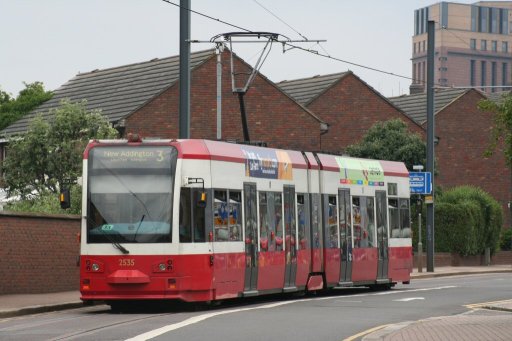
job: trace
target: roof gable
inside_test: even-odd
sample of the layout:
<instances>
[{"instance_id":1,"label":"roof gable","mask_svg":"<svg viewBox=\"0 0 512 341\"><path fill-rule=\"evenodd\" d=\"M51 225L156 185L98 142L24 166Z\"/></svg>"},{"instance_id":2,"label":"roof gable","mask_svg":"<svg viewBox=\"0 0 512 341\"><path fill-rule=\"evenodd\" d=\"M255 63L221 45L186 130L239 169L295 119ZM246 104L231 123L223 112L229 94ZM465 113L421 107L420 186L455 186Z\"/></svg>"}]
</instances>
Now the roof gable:
<instances>
[{"instance_id":1,"label":"roof gable","mask_svg":"<svg viewBox=\"0 0 512 341\"><path fill-rule=\"evenodd\" d=\"M340 73L325 75L319 75L312 77L280 82L276 84L286 93L302 105L307 105L317 98L331 87L342 78L351 73L350 71Z\"/></svg>"},{"instance_id":2,"label":"roof gable","mask_svg":"<svg viewBox=\"0 0 512 341\"><path fill-rule=\"evenodd\" d=\"M414 120L420 124L423 124L427 119L427 93L420 93L422 94L406 95L395 97L390 97L389 100ZM434 114L436 114L470 91L477 91L470 89L444 89L438 90L434 93Z\"/></svg>"},{"instance_id":3,"label":"roof gable","mask_svg":"<svg viewBox=\"0 0 512 341\"><path fill-rule=\"evenodd\" d=\"M62 99L69 99L74 102L86 99L88 110L101 109L103 113L110 122L115 122L131 114L156 96L176 83L179 78L179 56L170 57L101 70L96 70L85 73L80 73L56 90L53 97L24 117L0 132L2 136L27 132L31 120L40 112L46 119L49 115L49 110L58 107ZM190 66L192 70L215 55L214 49L197 52L191 54Z\"/></svg>"}]
</instances>

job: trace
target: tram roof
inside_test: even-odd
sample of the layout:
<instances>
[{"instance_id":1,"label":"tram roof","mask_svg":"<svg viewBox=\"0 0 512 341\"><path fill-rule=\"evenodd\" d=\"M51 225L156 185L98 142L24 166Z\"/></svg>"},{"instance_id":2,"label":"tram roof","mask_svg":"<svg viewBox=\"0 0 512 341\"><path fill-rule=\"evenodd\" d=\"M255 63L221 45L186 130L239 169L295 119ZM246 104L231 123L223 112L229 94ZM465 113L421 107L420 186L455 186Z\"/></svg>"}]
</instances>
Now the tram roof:
<instances>
[{"instance_id":1,"label":"tram roof","mask_svg":"<svg viewBox=\"0 0 512 341\"><path fill-rule=\"evenodd\" d=\"M181 149L181 157L187 159L205 159L230 162L245 163L248 158L248 153L253 152L258 157L264 158L273 156L281 160L287 155L294 168L305 169L308 165L301 152L297 151L269 148L216 141L204 140L193 140L179 140ZM353 158L345 156L338 156L323 154L317 154L323 170L339 172L341 168L335 158L358 160L373 161L380 163L385 176L409 177L409 172L402 162L379 160L373 160ZM305 152L306 156L310 164L308 168L318 169L319 166L312 152Z\"/></svg>"}]
</instances>

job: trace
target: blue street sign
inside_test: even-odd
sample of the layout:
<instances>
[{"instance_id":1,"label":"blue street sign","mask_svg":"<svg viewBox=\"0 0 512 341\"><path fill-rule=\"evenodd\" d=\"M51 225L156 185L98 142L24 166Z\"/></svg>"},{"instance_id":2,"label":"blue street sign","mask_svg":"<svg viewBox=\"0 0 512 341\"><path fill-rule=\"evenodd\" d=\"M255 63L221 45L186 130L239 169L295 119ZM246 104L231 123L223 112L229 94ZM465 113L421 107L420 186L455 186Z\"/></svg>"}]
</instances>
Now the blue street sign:
<instances>
[{"instance_id":1,"label":"blue street sign","mask_svg":"<svg viewBox=\"0 0 512 341\"><path fill-rule=\"evenodd\" d=\"M410 172L409 175L410 189L410 193L417 194L431 194L432 190L431 173L429 172Z\"/></svg>"}]
</instances>

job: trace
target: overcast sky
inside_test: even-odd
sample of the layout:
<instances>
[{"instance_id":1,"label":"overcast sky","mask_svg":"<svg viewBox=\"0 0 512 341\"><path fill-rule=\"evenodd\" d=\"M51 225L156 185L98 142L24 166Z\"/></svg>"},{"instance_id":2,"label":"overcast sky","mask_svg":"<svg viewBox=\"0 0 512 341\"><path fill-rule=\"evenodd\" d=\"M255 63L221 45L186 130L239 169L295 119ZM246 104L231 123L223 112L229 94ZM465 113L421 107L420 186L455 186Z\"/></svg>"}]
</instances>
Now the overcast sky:
<instances>
[{"instance_id":1,"label":"overcast sky","mask_svg":"<svg viewBox=\"0 0 512 341\"><path fill-rule=\"evenodd\" d=\"M78 73L135 63L179 54L179 8L160 0L0 0L0 88L14 95L24 88L23 82L42 81L49 90L55 90ZM328 41L319 46L314 43L300 44L305 48L311 48L340 59L405 76L411 77L411 56L414 10L437 2L424 0L361 0L357 1L337 0L191 0L191 9L250 30L280 33L294 39L302 39L297 32L310 39L324 39ZM291 50L283 53L281 46L275 45L260 71L275 82L351 70L385 96L394 96L408 92L410 80L379 73L345 63L326 59L300 50ZM206 41L220 33L238 31L238 29L192 14L191 19L191 38ZM233 49L249 63L255 63L262 44L240 44ZM192 45L192 51L214 48L212 43L197 43ZM266 11L262 6L271 11L275 16ZM168 0L178 4L180 0ZM474 3L462 0L461 3Z\"/></svg>"}]
</instances>

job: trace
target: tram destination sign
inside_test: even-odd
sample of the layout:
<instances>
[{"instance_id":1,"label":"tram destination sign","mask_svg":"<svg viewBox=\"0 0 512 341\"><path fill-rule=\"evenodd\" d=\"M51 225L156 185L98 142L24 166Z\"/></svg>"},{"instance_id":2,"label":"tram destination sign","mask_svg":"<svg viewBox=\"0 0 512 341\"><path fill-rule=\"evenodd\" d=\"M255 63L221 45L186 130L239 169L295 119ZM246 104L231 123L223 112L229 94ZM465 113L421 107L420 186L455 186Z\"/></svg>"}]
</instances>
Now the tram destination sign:
<instances>
[{"instance_id":1,"label":"tram destination sign","mask_svg":"<svg viewBox=\"0 0 512 341\"><path fill-rule=\"evenodd\" d=\"M431 194L432 190L431 172L410 172L409 175L410 189L410 193L415 194Z\"/></svg>"}]
</instances>

